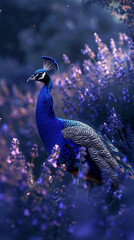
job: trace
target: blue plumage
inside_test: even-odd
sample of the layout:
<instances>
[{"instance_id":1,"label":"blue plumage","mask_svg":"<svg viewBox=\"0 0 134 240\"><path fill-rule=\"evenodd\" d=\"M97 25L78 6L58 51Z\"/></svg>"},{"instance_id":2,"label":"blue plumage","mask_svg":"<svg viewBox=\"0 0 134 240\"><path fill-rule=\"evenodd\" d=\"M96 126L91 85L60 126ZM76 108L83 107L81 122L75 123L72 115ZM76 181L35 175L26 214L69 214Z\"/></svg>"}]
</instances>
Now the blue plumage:
<instances>
[{"instance_id":1,"label":"blue plumage","mask_svg":"<svg viewBox=\"0 0 134 240\"><path fill-rule=\"evenodd\" d=\"M47 70L48 71L54 70L58 70L59 68L57 63L53 58L45 56L42 56L43 62L43 69Z\"/></svg>"},{"instance_id":2,"label":"blue plumage","mask_svg":"<svg viewBox=\"0 0 134 240\"><path fill-rule=\"evenodd\" d=\"M46 69L39 69L35 71L34 74L35 75L37 75L39 73L46 72Z\"/></svg>"},{"instance_id":3,"label":"blue plumage","mask_svg":"<svg viewBox=\"0 0 134 240\"><path fill-rule=\"evenodd\" d=\"M109 176L112 180L113 184L117 187L119 187L119 181L116 172L117 168L123 172L124 167L125 169L125 164L119 164L119 159L118 150L111 144L107 140L107 145L100 137L91 127L83 123L77 121L61 119L56 117L53 108L53 100L51 94L50 94L52 86L52 80L48 72L50 70L54 70L58 69L58 65L55 60L49 57L43 57L43 68L36 71L28 80L33 80L40 81L44 83L39 95L36 108L36 120L39 133L41 138L49 153L50 153L55 145L59 145L60 149L60 153L59 157L58 164L65 163L68 171L70 171L73 173L78 171L80 161L77 157L81 147L85 147L87 155L86 154L85 159L89 166L88 175L88 179L98 182L101 182L101 173L105 168L107 171ZM132 179L133 173L132 167L130 172L128 172L128 176L131 174L130 178ZM117 154L114 156L109 149L110 149ZM127 170L130 170L129 166Z\"/></svg>"},{"instance_id":4,"label":"blue plumage","mask_svg":"<svg viewBox=\"0 0 134 240\"><path fill-rule=\"evenodd\" d=\"M43 142L46 147L48 152L51 153L52 150L56 143L58 146L59 144L60 150L59 164L64 163L66 163L67 169L69 170L73 170L75 169L71 166L73 165L77 165L78 164L74 164L75 160L75 154L77 154L79 150L79 147L70 140L68 139L65 140L63 137L62 131L61 131L64 127L62 120L56 118L55 114L53 110L53 101L50 92L46 86L47 85L44 85L41 90L38 99L36 109L36 119L38 130ZM72 145L72 148L69 147Z\"/></svg>"}]
</instances>

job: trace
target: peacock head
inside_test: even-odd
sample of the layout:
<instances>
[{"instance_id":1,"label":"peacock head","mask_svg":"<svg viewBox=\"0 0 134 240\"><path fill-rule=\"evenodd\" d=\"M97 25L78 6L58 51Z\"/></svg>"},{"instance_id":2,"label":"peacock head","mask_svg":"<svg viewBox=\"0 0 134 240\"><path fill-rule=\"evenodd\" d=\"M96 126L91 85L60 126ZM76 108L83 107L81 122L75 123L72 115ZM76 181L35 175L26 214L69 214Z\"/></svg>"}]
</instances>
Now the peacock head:
<instances>
[{"instance_id":1,"label":"peacock head","mask_svg":"<svg viewBox=\"0 0 134 240\"><path fill-rule=\"evenodd\" d=\"M45 69L39 69L35 71L33 75L29 78L28 77L27 82L32 81L37 81L44 82L46 85L49 80L50 76Z\"/></svg>"},{"instance_id":2,"label":"peacock head","mask_svg":"<svg viewBox=\"0 0 134 240\"><path fill-rule=\"evenodd\" d=\"M59 66L58 68L58 65L54 59L50 57L44 56L42 57L43 61L43 68L41 69L36 70L33 75L29 78L28 77L27 82L32 81L39 81L44 83L48 88L52 85L52 81L50 76L49 73L50 75L53 71L58 70Z\"/></svg>"}]
</instances>

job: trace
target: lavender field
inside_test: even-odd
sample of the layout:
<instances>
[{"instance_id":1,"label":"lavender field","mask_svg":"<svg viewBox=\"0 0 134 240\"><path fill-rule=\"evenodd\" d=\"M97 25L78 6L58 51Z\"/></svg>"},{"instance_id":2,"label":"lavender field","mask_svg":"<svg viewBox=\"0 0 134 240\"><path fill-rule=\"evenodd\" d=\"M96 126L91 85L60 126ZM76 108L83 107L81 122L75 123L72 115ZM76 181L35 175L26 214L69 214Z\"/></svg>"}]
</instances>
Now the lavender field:
<instances>
[{"instance_id":1,"label":"lavender field","mask_svg":"<svg viewBox=\"0 0 134 240\"><path fill-rule=\"evenodd\" d=\"M55 58L59 65L59 71L52 75L53 83L52 93L55 113L57 117L81 121L93 127L102 138L110 140L123 157L123 162L129 162L134 169L134 165L134 53L133 30L133 1L95 1L97 2L79 0L61 1L57 3L53 0L48 3L42 0L36 1L3 0L0 4L0 31L2 32L0 54L0 240L85 240L118 240L134 240L134 180L134 176L126 175L120 172L117 173L123 184L114 192L111 186L111 180L107 178L107 173L103 171L103 185L90 184L84 180L84 173L86 166L80 165L78 174L76 178L66 171L65 163L58 166L57 162L60 152L60 148L56 145L49 156L38 134L35 117L36 103L42 83L26 83L27 78L37 69L42 67L41 56L47 55ZM81 163L85 156L85 151L83 147L77 157Z\"/></svg>"}]
</instances>

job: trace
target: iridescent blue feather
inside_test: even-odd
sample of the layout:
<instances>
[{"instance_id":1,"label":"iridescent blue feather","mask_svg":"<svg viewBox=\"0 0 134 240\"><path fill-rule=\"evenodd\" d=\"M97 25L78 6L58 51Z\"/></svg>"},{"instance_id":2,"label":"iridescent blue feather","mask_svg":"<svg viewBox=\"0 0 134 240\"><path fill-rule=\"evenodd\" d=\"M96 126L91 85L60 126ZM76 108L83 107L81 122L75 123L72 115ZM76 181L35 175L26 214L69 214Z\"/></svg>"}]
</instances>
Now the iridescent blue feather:
<instances>
[{"instance_id":1,"label":"iridescent blue feather","mask_svg":"<svg viewBox=\"0 0 134 240\"><path fill-rule=\"evenodd\" d=\"M120 171L125 175L123 176L126 176L132 180L134 180L134 169L132 165L127 161L127 157L122 153L120 152L118 148L114 146L110 140L105 137L104 139L103 137L103 140L105 143L108 149L111 153L112 155L116 160L118 162Z\"/></svg>"}]
</instances>

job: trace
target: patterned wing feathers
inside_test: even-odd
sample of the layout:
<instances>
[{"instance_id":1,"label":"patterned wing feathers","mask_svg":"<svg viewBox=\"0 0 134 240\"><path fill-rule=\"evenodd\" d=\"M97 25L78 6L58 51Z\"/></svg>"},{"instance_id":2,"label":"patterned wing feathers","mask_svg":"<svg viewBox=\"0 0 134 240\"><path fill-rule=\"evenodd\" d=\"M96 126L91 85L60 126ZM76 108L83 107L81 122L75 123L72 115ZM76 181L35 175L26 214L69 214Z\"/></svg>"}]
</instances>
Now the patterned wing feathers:
<instances>
[{"instance_id":1,"label":"patterned wing feathers","mask_svg":"<svg viewBox=\"0 0 134 240\"><path fill-rule=\"evenodd\" d=\"M84 147L88 149L89 152L92 159L100 169L101 170L102 170L106 169L109 176L112 180L115 185L118 186L119 184L118 178L117 178L116 174L115 169L119 167L118 163L117 162L112 156L108 149L107 149L105 145L97 133L89 126L69 126L71 127L64 128L62 131L63 135L65 139L68 138L74 141L74 143L75 143Z\"/></svg>"}]
</instances>

